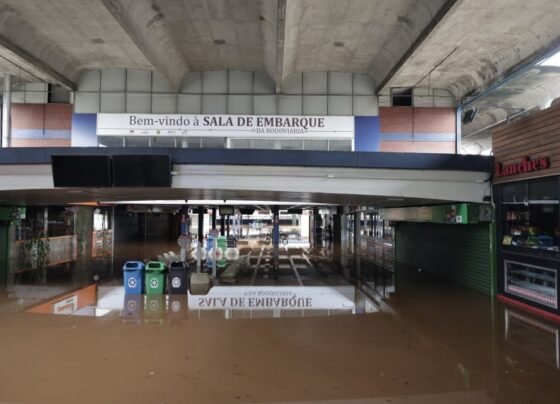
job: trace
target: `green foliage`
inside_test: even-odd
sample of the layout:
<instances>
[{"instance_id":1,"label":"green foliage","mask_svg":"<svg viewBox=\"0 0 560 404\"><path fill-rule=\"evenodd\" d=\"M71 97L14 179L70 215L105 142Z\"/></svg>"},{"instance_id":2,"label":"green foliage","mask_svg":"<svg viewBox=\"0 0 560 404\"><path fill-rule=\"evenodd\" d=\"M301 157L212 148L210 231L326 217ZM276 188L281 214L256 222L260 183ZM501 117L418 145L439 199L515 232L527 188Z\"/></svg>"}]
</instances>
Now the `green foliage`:
<instances>
[{"instance_id":1,"label":"green foliage","mask_svg":"<svg viewBox=\"0 0 560 404\"><path fill-rule=\"evenodd\" d=\"M35 272L36 277L40 282L44 282L46 277L46 269L49 263L50 245L49 240L46 235L44 229L38 229L34 228L31 237L25 241L24 246L29 258L26 262L26 265Z\"/></svg>"}]
</instances>

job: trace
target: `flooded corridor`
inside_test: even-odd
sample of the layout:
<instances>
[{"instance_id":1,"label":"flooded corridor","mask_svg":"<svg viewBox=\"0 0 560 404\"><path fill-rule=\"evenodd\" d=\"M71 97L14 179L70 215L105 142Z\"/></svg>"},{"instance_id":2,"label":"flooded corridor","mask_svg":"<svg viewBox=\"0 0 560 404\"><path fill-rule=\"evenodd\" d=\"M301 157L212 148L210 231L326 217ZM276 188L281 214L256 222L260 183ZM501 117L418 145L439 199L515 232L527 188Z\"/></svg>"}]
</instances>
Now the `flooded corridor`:
<instances>
[{"instance_id":1,"label":"flooded corridor","mask_svg":"<svg viewBox=\"0 0 560 404\"><path fill-rule=\"evenodd\" d=\"M419 272L399 273L394 291L382 299L363 283L361 290L350 285L263 285L214 286L206 297L228 294L230 298L251 292L289 290L320 303L316 308L264 308L200 307L198 296L140 296L134 305L127 304L123 289L116 279L81 289L80 300L85 307L70 315L37 314L42 304L38 302L29 305L19 297L2 295L0 312L0 402L14 403L119 402L151 403L306 402L358 403L557 403L560 397L559 326L505 306L486 296ZM51 296L39 287L25 292L28 296L44 294L43 304L60 300L65 295Z\"/></svg>"}]
</instances>

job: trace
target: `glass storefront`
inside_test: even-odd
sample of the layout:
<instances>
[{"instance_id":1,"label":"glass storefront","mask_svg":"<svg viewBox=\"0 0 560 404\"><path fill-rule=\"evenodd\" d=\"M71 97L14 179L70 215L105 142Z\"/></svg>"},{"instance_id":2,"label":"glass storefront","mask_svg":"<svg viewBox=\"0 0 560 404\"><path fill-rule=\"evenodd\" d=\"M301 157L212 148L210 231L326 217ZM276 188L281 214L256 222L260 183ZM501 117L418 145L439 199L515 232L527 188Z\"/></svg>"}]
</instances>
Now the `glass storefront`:
<instances>
[{"instance_id":1,"label":"glass storefront","mask_svg":"<svg viewBox=\"0 0 560 404\"><path fill-rule=\"evenodd\" d=\"M528 304L559 314L559 295L558 272L560 268L560 176L552 176L543 178L507 183L495 186L494 190L497 212L499 258L498 285L500 293Z\"/></svg>"},{"instance_id":2,"label":"glass storefront","mask_svg":"<svg viewBox=\"0 0 560 404\"><path fill-rule=\"evenodd\" d=\"M155 148L159 147L172 148L217 148L250 149L293 150L345 151L352 151L352 139L228 139L221 137L161 137L139 136L98 136L99 147L148 147Z\"/></svg>"},{"instance_id":3,"label":"glass storefront","mask_svg":"<svg viewBox=\"0 0 560 404\"><path fill-rule=\"evenodd\" d=\"M555 251L559 251L560 231L560 224L558 187L558 176L542 179L512 183L501 186L502 208L502 245L506 247L515 247Z\"/></svg>"}]
</instances>

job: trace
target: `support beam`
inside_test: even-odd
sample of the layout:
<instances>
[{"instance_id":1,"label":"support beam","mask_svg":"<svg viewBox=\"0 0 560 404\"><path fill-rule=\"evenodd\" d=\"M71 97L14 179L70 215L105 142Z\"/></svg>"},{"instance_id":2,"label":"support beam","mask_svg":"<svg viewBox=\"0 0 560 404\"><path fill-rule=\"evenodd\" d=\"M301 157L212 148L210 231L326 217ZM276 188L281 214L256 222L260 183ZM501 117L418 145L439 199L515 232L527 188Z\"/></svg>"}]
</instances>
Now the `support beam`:
<instances>
[{"instance_id":1,"label":"support beam","mask_svg":"<svg viewBox=\"0 0 560 404\"><path fill-rule=\"evenodd\" d=\"M156 4L149 0L100 0L103 4L144 55L156 71L164 77L173 91L178 91L183 77L189 70L187 62L179 47L174 41L173 36L168 30L164 15Z\"/></svg>"},{"instance_id":2,"label":"support beam","mask_svg":"<svg viewBox=\"0 0 560 404\"><path fill-rule=\"evenodd\" d=\"M390 81L393 79L429 36L432 32L443 19L453 8L460 0L447 0L444 4L438 11L434 17L412 44L409 48L396 64L383 79L376 89L376 94L379 94L387 88L390 84Z\"/></svg>"},{"instance_id":3,"label":"support beam","mask_svg":"<svg viewBox=\"0 0 560 404\"><path fill-rule=\"evenodd\" d=\"M4 148L10 147L11 129L11 74L4 74L4 81L3 101L2 110L2 128L1 147Z\"/></svg>"},{"instance_id":4,"label":"support beam","mask_svg":"<svg viewBox=\"0 0 560 404\"><path fill-rule=\"evenodd\" d=\"M283 75L284 51L285 30L286 10L286 4L287 0L277 0L277 12L276 47L276 93L282 93Z\"/></svg>"},{"instance_id":5,"label":"support beam","mask_svg":"<svg viewBox=\"0 0 560 404\"><path fill-rule=\"evenodd\" d=\"M49 65L16 44L8 38L3 35L0 35L0 49L0 57L7 60L19 68L27 74L41 80L58 84L69 90L76 90L77 87L75 82L66 76L62 74Z\"/></svg>"}]
</instances>

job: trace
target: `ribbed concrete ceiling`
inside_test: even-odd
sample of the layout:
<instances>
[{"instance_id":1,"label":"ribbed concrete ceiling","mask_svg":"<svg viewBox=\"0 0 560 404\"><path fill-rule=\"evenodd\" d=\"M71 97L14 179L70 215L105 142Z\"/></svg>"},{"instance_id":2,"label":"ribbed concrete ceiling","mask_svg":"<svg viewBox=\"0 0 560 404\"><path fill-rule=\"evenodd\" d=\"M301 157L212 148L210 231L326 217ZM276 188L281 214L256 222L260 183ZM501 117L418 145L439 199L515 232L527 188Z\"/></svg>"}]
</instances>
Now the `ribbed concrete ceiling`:
<instances>
[{"instance_id":1,"label":"ribbed concrete ceiling","mask_svg":"<svg viewBox=\"0 0 560 404\"><path fill-rule=\"evenodd\" d=\"M7 48L14 46L25 54L31 54L43 68L49 67L71 81L75 81L83 69L111 67L122 65L148 69L152 66L99 0L1 0L0 5L0 37L5 39L0 41ZM28 63L21 66L25 70L31 70L33 63Z\"/></svg>"},{"instance_id":2,"label":"ribbed concrete ceiling","mask_svg":"<svg viewBox=\"0 0 560 404\"><path fill-rule=\"evenodd\" d=\"M560 6L558 0L538 0L531 2L518 0L183 0L1 0L0 5L0 73L10 72L25 80L42 80L59 83L71 89L82 70L94 68L136 68L157 70L176 88L188 71L235 69L267 72L275 81L280 92L283 79L292 73L306 71L335 71L368 73L377 84L379 92L388 93L389 88L414 86L448 89L458 98L478 92L556 43L560 37L560 26L557 22Z\"/></svg>"},{"instance_id":3,"label":"ribbed concrete ceiling","mask_svg":"<svg viewBox=\"0 0 560 404\"><path fill-rule=\"evenodd\" d=\"M447 89L459 98L468 94L480 92L489 84L507 75L519 64L539 54L552 45L559 46L560 26L557 19L560 14L560 2L556 0L523 1L519 0L462 0L456 3L388 83L382 88L386 92L392 87L428 86Z\"/></svg>"},{"instance_id":4,"label":"ribbed concrete ceiling","mask_svg":"<svg viewBox=\"0 0 560 404\"><path fill-rule=\"evenodd\" d=\"M415 1L403 0L303 0L301 1L289 1L287 5L284 65L284 77L293 72L308 71L335 71L368 72L376 82L383 78L405 53L430 22L446 0L419 0Z\"/></svg>"}]
</instances>

